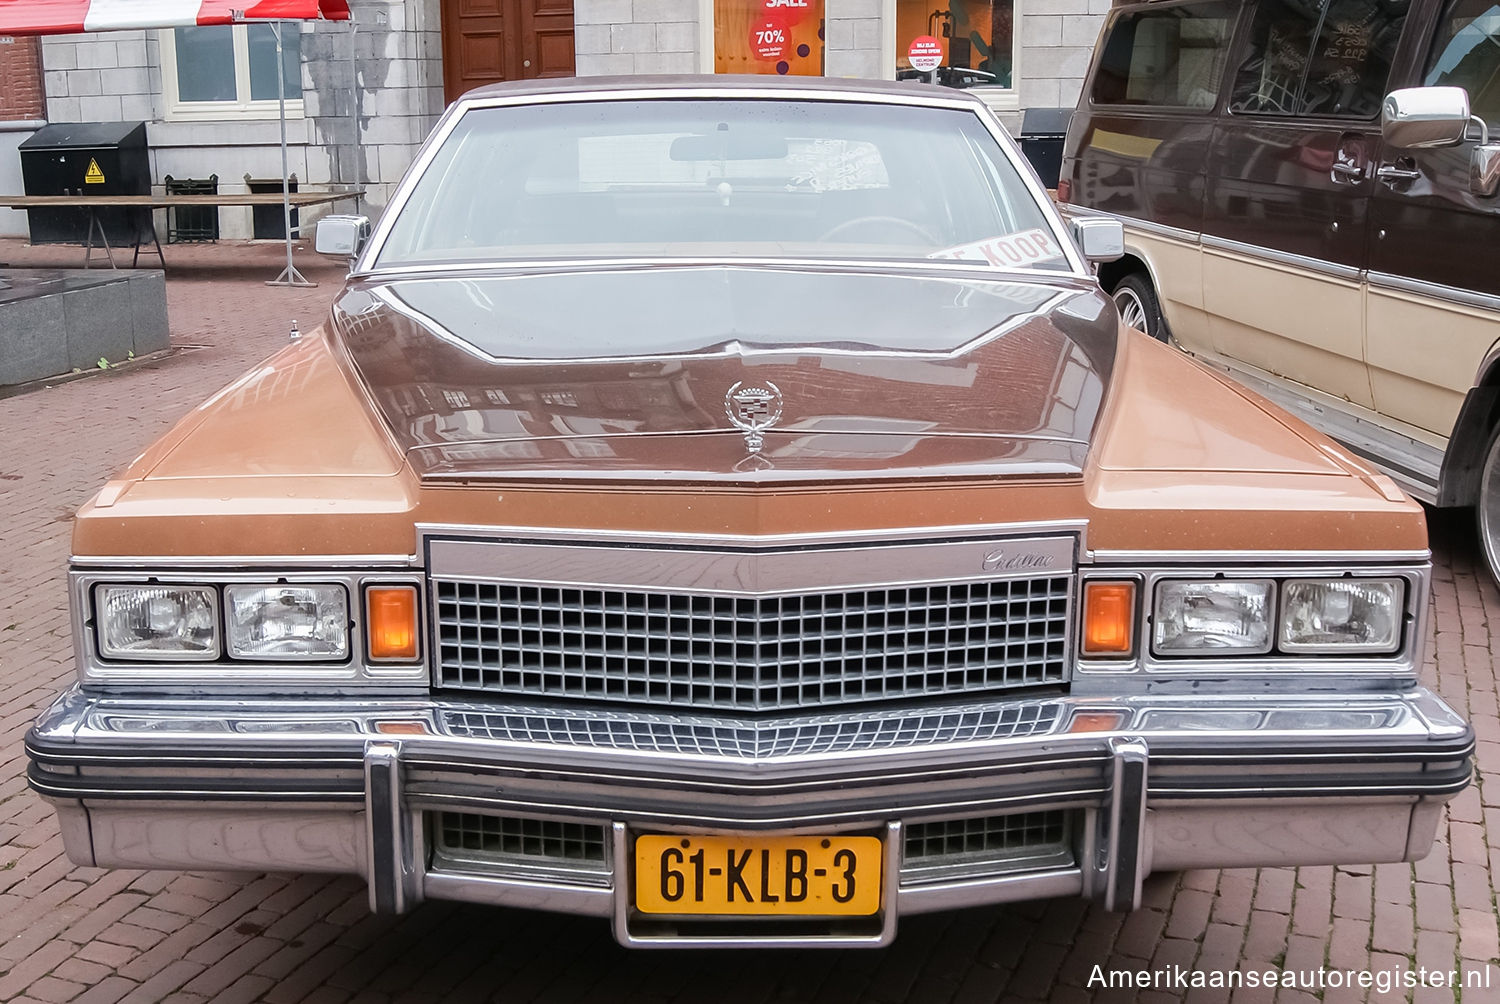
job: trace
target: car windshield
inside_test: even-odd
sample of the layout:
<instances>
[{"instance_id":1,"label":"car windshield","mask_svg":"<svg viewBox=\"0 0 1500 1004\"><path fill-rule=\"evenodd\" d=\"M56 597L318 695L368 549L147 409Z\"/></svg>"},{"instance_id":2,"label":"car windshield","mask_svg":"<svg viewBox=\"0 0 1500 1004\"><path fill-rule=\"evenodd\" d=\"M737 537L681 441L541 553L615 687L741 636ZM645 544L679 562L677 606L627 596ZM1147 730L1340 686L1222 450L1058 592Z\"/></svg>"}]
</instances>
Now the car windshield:
<instances>
[{"instance_id":1,"label":"car windshield","mask_svg":"<svg viewBox=\"0 0 1500 1004\"><path fill-rule=\"evenodd\" d=\"M663 100L603 101L471 109L463 115L417 183L379 252L376 267L561 257L615 258L728 256L853 259L957 259L988 267L1069 269L1059 238L1018 172L976 114L967 111L844 101Z\"/></svg>"}]
</instances>

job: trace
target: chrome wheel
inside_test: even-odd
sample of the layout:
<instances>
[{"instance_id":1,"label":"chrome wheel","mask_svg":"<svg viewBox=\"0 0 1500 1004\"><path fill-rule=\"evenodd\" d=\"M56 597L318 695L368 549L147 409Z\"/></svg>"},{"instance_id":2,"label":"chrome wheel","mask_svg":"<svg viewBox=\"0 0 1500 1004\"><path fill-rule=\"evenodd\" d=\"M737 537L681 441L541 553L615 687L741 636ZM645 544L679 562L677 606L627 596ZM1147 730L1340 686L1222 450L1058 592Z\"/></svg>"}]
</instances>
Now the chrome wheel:
<instances>
[{"instance_id":1,"label":"chrome wheel","mask_svg":"<svg viewBox=\"0 0 1500 1004\"><path fill-rule=\"evenodd\" d=\"M1482 470L1476 507L1479 541L1491 576L1500 584L1500 429L1496 434L1492 434Z\"/></svg>"},{"instance_id":2,"label":"chrome wheel","mask_svg":"<svg viewBox=\"0 0 1500 1004\"><path fill-rule=\"evenodd\" d=\"M1138 293L1131 286L1121 286L1113 293L1113 299L1119 311L1122 320L1127 326L1150 333L1147 324L1147 310Z\"/></svg>"}]
</instances>

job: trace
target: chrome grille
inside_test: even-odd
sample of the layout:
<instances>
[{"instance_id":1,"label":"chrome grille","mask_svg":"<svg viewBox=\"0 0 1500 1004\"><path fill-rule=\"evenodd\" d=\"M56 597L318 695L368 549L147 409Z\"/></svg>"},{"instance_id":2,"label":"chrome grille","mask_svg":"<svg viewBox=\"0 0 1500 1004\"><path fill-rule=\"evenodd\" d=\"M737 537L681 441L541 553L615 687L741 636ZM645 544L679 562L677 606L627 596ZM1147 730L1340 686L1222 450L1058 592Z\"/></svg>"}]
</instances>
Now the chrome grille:
<instances>
[{"instance_id":1,"label":"chrome grille","mask_svg":"<svg viewBox=\"0 0 1500 1004\"><path fill-rule=\"evenodd\" d=\"M1058 810L906 824L904 853L908 860L930 861L934 859L1005 855L1061 846L1067 839L1067 812Z\"/></svg>"},{"instance_id":2,"label":"chrome grille","mask_svg":"<svg viewBox=\"0 0 1500 1004\"><path fill-rule=\"evenodd\" d=\"M1056 726L1059 713L1056 705L1019 702L1007 705L838 717L823 715L768 722L654 716L647 713L616 712L606 715L581 710L542 713L520 709L445 712L442 721L454 736L511 742L747 759L867 751L1024 737L1050 733Z\"/></svg>"},{"instance_id":3,"label":"chrome grille","mask_svg":"<svg viewBox=\"0 0 1500 1004\"><path fill-rule=\"evenodd\" d=\"M728 596L628 589L590 589L446 579L434 581L439 686L456 689L737 710L770 710L879 699L984 691L1059 683L1066 680L1071 574L774 596Z\"/></svg>"},{"instance_id":4,"label":"chrome grille","mask_svg":"<svg viewBox=\"0 0 1500 1004\"><path fill-rule=\"evenodd\" d=\"M605 859L605 840L603 826L530 818L494 816L470 813L444 812L439 814L437 828L439 850L462 857L511 858L604 863Z\"/></svg>"}]
</instances>

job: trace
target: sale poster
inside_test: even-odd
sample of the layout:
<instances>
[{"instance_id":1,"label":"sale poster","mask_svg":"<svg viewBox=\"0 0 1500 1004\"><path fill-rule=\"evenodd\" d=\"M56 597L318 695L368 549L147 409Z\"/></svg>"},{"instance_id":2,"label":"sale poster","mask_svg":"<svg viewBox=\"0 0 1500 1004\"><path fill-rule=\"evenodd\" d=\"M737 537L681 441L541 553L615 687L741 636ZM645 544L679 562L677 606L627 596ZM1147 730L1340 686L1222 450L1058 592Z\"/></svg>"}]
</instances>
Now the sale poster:
<instances>
[{"instance_id":1,"label":"sale poster","mask_svg":"<svg viewBox=\"0 0 1500 1004\"><path fill-rule=\"evenodd\" d=\"M824 51L824 0L715 0L715 72L785 75L822 75Z\"/></svg>"}]
</instances>

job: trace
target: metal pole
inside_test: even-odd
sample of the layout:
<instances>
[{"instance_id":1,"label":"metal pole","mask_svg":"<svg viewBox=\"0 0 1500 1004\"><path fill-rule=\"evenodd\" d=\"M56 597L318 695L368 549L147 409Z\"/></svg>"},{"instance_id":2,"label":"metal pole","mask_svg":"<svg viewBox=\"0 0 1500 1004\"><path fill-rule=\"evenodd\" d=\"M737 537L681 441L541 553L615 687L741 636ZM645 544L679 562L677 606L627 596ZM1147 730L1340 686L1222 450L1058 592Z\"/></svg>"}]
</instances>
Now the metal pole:
<instances>
[{"instance_id":1,"label":"metal pole","mask_svg":"<svg viewBox=\"0 0 1500 1004\"><path fill-rule=\"evenodd\" d=\"M278 92L283 205L285 235L286 267L276 280L267 281L266 285L279 285L303 287L312 287L318 285L304 278L293 265L293 241L291 231L291 211L289 193L289 177L284 69L282 37L283 21L272 21L270 25L276 44L276 75Z\"/></svg>"}]
</instances>

